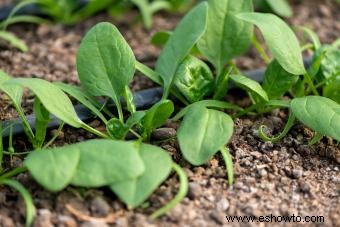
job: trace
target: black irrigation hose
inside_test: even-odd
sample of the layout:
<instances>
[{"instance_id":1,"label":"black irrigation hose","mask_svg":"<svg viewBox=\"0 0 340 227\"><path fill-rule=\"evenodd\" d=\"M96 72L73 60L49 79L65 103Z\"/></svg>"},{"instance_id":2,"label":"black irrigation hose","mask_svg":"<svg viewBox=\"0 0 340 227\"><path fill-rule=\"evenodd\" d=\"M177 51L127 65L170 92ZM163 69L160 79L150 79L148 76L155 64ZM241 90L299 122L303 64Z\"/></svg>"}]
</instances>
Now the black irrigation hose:
<instances>
[{"instance_id":1,"label":"black irrigation hose","mask_svg":"<svg viewBox=\"0 0 340 227\"><path fill-rule=\"evenodd\" d=\"M163 89L159 87L155 88L147 89L134 93L134 97L137 109L145 109L151 106L161 99L163 93ZM13 135L23 134L24 130L20 119L15 119L0 123L3 129L11 125L13 126L12 131ZM78 116L82 121L86 121L94 117L93 113L83 105L79 104L74 107ZM248 77L259 82L262 82L264 77L264 69L258 69L254 70L245 72ZM57 118L53 116L51 121L48 126L48 128L54 128L59 126L60 122ZM27 119L30 125L34 130L35 126L35 114L27 115ZM9 137L9 129L3 131L3 137ZM306 67L310 65L312 59L306 59L305 62Z\"/></svg>"},{"instance_id":2,"label":"black irrigation hose","mask_svg":"<svg viewBox=\"0 0 340 227\"><path fill-rule=\"evenodd\" d=\"M163 89L159 87L155 88L147 89L134 93L134 97L137 109L145 109L151 106L161 99L163 93ZM3 129L7 128L8 129L3 131L3 137L8 137L9 133L8 126L12 125L12 131L13 135L22 134L24 133L24 129L20 119L16 119L12 120L6 121L0 123ZM80 104L75 105L75 109L78 116L82 121L86 121L94 117L94 114L88 109L84 106ZM60 121L56 117L52 116L52 121L49 123L48 128L54 128L60 125ZM32 129L36 128L35 127L35 115L31 114L26 117Z\"/></svg>"}]
</instances>

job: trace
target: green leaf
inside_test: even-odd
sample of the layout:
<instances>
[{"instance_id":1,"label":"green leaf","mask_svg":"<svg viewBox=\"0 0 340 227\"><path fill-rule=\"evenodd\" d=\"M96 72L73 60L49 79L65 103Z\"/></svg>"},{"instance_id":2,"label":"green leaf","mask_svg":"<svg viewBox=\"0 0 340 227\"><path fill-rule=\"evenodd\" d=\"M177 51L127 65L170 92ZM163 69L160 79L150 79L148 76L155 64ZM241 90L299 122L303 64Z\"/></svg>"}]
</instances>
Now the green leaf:
<instances>
[{"instance_id":1,"label":"green leaf","mask_svg":"<svg viewBox=\"0 0 340 227\"><path fill-rule=\"evenodd\" d=\"M14 103L15 105L20 106L21 104L23 94L23 90L22 87L16 84L9 84L4 82L8 81L12 79L8 74L7 75L4 71L0 70L0 90L6 93L11 99Z\"/></svg>"},{"instance_id":2,"label":"green leaf","mask_svg":"<svg viewBox=\"0 0 340 227\"><path fill-rule=\"evenodd\" d=\"M142 121L142 124L147 134L151 133L152 130L157 128L161 126L166 123L166 122L170 117L174 110L174 105L172 101L168 100L162 100L151 107L146 113Z\"/></svg>"},{"instance_id":3,"label":"green leaf","mask_svg":"<svg viewBox=\"0 0 340 227\"><path fill-rule=\"evenodd\" d=\"M96 25L87 33L81 44L77 54L77 68L80 80L83 86L87 92L94 96L106 96L112 98L118 107L120 96L124 94L125 88L132 79L135 71L135 58L131 49L117 29L116 27L109 23L104 22Z\"/></svg>"},{"instance_id":4,"label":"green leaf","mask_svg":"<svg viewBox=\"0 0 340 227\"><path fill-rule=\"evenodd\" d=\"M324 49L326 52L325 57L322 59L321 64L321 72L324 78L330 78L334 76L340 76L340 49L332 46L325 46Z\"/></svg>"},{"instance_id":5,"label":"green leaf","mask_svg":"<svg viewBox=\"0 0 340 227\"><path fill-rule=\"evenodd\" d=\"M340 105L337 103L327 98L318 96L308 96L306 97L293 99L291 103L291 108L293 112L297 119L307 126L319 133L323 135L328 136L340 141Z\"/></svg>"},{"instance_id":6,"label":"green leaf","mask_svg":"<svg viewBox=\"0 0 340 227\"><path fill-rule=\"evenodd\" d=\"M144 117L146 113L145 111L137 111L133 113L132 113L130 117L128 118L126 122L126 126L129 128L131 128L135 125L141 122L141 121Z\"/></svg>"},{"instance_id":7,"label":"green leaf","mask_svg":"<svg viewBox=\"0 0 340 227\"><path fill-rule=\"evenodd\" d=\"M80 152L77 145L71 145L58 148L48 149L40 149L35 151L28 155L24 163L28 169L30 173L37 182L47 189L54 192L59 191L65 188L71 181L76 171L80 158Z\"/></svg>"},{"instance_id":8,"label":"green leaf","mask_svg":"<svg viewBox=\"0 0 340 227\"><path fill-rule=\"evenodd\" d=\"M243 13L236 15L241 19L258 26L262 33L269 49L273 55L284 69L288 72L295 75L300 75L306 73L303 62L302 54L301 54L299 42L294 33L286 23L278 17L272 14L256 13Z\"/></svg>"},{"instance_id":9,"label":"green leaf","mask_svg":"<svg viewBox=\"0 0 340 227\"><path fill-rule=\"evenodd\" d=\"M298 76L289 73L285 70L282 67L276 60L273 60L268 66L266 70L263 84L263 88L266 92L269 98L270 99L274 99L279 98L286 92L296 83L299 78Z\"/></svg>"},{"instance_id":10,"label":"green leaf","mask_svg":"<svg viewBox=\"0 0 340 227\"><path fill-rule=\"evenodd\" d=\"M74 98L90 110L105 123L107 123L107 121L105 117L104 116L91 101L91 98L79 87L72 85L59 82L54 84L56 85L66 93Z\"/></svg>"},{"instance_id":11,"label":"green leaf","mask_svg":"<svg viewBox=\"0 0 340 227\"><path fill-rule=\"evenodd\" d=\"M111 188L118 196L122 200L126 203L129 207L134 208L142 204L161 183L169 176L171 169L172 162L170 157L165 151L158 147L146 144L142 144L139 153L143 161L145 166L145 170L143 174L137 178L131 180L120 182L111 186Z\"/></svg>"},{"instance_id":12,"label":"green leaf","mask_svg":"<svg viewBox=\"0 0 340 227\"><path fill-rule=\"evenodd\" d=\"M229 115L219 111L207 109L199 105L194 105L185 116L177 134L180 148L186 160L195 165L200 165L206 162L224 145L230 140L233 132L233 122Z\"/></svg>"},{"instance_id":13,"label":"green leaf","mask_svg":"<svg viewBox=\"0 0 340 227\"><path fill-rule=\"evenodd\" d=\"M167 31L160 31L156 33L151 37L151 39L150 43L158 47L163 47L169 39L171 37L172 33L173 32Z\"/></svg>"},{"instance_id":14,"label":"green leaf","mask_svg":"<svg viewBox=\"0 0 340 227\"><path fill-rule=\"evenodd\" d=\"M206 28L207 10L207 3L201 3L193 9L184 17L171 36L160 55L157 61L156 66L156 70L160 75L164 83L165 93L164 97L167 97L176 74L177 69L180 64L189 53L199 39L204 33Z\"/></svg>"},{"instance_id":15,"label":"green leaf","mask_svg":"<svg viewBox=\"0 0 340 227\"><path fill-rule=\"evenodd\" d=\"M293 13L291 8L286 0L266 0L267 3L273 11L274 12L280 16L289 18L293 16Z\"/></svg>"},{"instance_id":16,"label":"green leaf","mask_svg":"<svg viewBox=\"0 0 340 227\"><path fill-rule=\"evenodd\" d=\"M48 111L42 104L38 98L36 96L34 103L33 108L36 119L35 122L35 139L34 137L35 145L38 149L39 148L42 146L45 140L46 136L47 128L50 121L50 116L49 118L50 113Z\"/></svg>"},{"instance_id":17,"label":"green leaf","mask_svg":"<svg viewBox=\"0 0 340 227\"><path fill-rule=\"evenodd\" d=\"M24 41L23 41L15 36L15 35L9 32L5 31L0 31L0 39L2 39L6 41L12 46L18 49L23 52L27 52L28 50L28 48Z\"/></svg>"},{"instance_id":18,"label":"green leaf","mask_svg":"<svg viewBox=\"0 0 340 227\"><path fill-rule=\"evenodd\" d=\"M328 83L323 89L323 95L326 97L331 99L335 101L339 104L340 104L340 78L333 80Z\"/></svg>"},{"instance_id":19,"label":"green leaf","mask_svg":"<svg viewBox=\"0 0 340 227\"><path fill-rule=\"evenodd\" d=\"M92 140L75 145L80 151L80 158L76 172L72 179L71 184L84 187L99 187L113 184L117 182L124 181L128 179L133 179L141 175L145 170L143 162L139 156L138 152L139 148L137 143L131 142L108 140Z\"/></svg>"},{"instance_id":20,"label":"green leaf","mask_svg":"<svg viewBox=\"0 0 340 227\"><path fill-rule=\"evenodd\" d=\"M240 55L246 51L250 45L253 32L253 26L239 19L235 15L242 12L253 12L253 6L252 1L246 0L208 0L209 7L208 14L207 30L198 43L198 47L204 56L208 58L210 62L212 62L220 74L224 65L233 58Z\"/></svg>"},{"instance_id":21,"label":"green leaf","mask_svg":"<svg viewBox=\"0 0 340 227\"><path fill-rule=\"evenodd\" d=\"M254 92L255 93L260 96L263 100L268 101L268 97L267 93L266 93L258 82L251 79L247 77L242 75L234 74L235 75L230 75L230 79L238 86L248 91Z\"/></svg>"},{"instance_id":22,"label":"green leaf","mask_svg":"<svg viewBox=\"0 0 340 227\"><path fill-rule=\"evenodd\" d=\"M47 110L66 123L74 127L79 128L82 126L83 122L79 119L69 98L64 94L62 90L55 85L47 81L41 79L35 78L17 78L19 79L14 79L9 82L13 83L18 84L24 87L27 87L36 95Z\"/></svg>"},{"instance_id":23,"label":"green leaf","mask_svg":"<svg viewBox=\"0 0 340 227\"><path fill-rule=\"evenodd\" d=\"M317 34L312 30L307 27L301 26L297 28L300 28L304 33L304 34L308 36L309 38L313 43L314 49L316 50L320 48L321 47L321 43L319 38Z\"/></svg>"},{"instance_id":24,"label":"green leaf","mask_svg":"<svg viewBox=\"0 0 340 227\"><path fill-rule=\"evenodd\" d=\"M215 83L213 75L209 68L204 62L197 58L192 56L189 56L180 64L176 72L176 76L174 80L174 84L177 88L186 98L190 103L196 102L201 100L208 95L212 93Z\"/></svg>"},{"instance_id":25,"label":"green leaf","mask_svg":"<svg viewBox=\"0 0 340 227\"><path fill-rule=\"evenodd\" d=\"M27 135L30 142L34 143L34 134L25 116L25 114L23 108L22 109L21 104L23 93L23 88L19 85L11 83L7 83L14 79L12 79L9 75L8 75L4 72L0 70L0 91L2 91L6 93L12 101L13 106L15 107L23 124L23 127L26 134Z\"/></svg>"},{"instance_id":26,"label":"green leaf","mask_svg":"<svg viewBox=\"0 0 340 227\"><path fill-rule=\"evenodd\" d=\"M136 106L134 101L134 97L132 92L130 88L127 85L125 88L124 97L128 111L131 113L134 113L136 110Z\"/></svg>"}]
</instances>

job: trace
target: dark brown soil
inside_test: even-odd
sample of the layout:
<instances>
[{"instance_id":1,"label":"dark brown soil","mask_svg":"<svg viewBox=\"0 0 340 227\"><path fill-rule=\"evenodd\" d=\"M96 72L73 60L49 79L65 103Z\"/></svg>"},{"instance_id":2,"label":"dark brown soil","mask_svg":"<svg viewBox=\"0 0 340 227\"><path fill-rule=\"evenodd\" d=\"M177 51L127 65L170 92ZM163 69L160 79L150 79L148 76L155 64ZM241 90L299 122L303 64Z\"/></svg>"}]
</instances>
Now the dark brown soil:
<instances>
[{"instance_id":1,"label":"dark brown soil","mask_svg":"<svg viewBox=\"0 0 340 227\"><path fill-rule=\"evenodd\" d=\"M255 135L260 124L267 124L274 134L281 130L286 120L286 113L274 110L270 115L235 120L235 133L229 147L234 158L235 182L232 188L228 188L224 164L218 155L204 166L194 167L182 160L177 142L172 140L160 145L172 155L174 160L182 165L189 176L190 186L188 195L182 203L165 216L153 222L148 219L148 215L171 199L177 191L178 183L176 176L171 176L150 198L144 208L129 210L107 189L82 191L71 187L61 193L53 194L44 190L27 174L22 174L15 178L28 188L32 195L38 211L34 226L46 227L51 226L87 226L233 226L254 226L250 223L228 223L225 216L236 215L277 215L324 216L325 223L313 223L312 226L340 226L340 146L327 138L312 147L307 145L313 133L299 124L284 139L276 144L264 143ZM14 76L40 77L52 81L62 81L70 83L78 83L75 67L75 55L81 38L88 29L97 22L110 19L102 14L74 27L52 26L16 26L11 29L26 41L30 47L29 53L20 53L2 44L3 49L0 53L0 68ZM310 21L324 42L331 42L339 37L339 7L332 1L313 0L294 3L295 16L291 23L302 25ZM149 36L157 30L173 28L180 16L157 15L153 31L147 31L138 25L132 26L134 13L131 13L129 21L119 22L119 28L127 39L139 60L152 64L160 51L149 44ZM23 226L25 214L24 203L17 193L6 187L0 187L0 227ZM55 143L57 146L93 138L94 136L82 130L66 128ZM251 69L262 65L261 60L251 51L248 57L242 57L238 64L244 69ZM9 102L1 98L0 105L0 120L12 118L17 115L9 106ZM133 84L133 89L138 90L154 85L147 80L139 76ZM14 143L17 151L26 150L24 138L16 137ZM109 217L112 213L117 217L111 222L98 222L97 217ZM12 166L21 165L21 158L14 158ZM170 133L176 125L172 123L165 126ZM99 122L95 121L91 123L100 129ZM296 226L296 223L287 223L286 226Z\"/></svg>"}]
</instances>

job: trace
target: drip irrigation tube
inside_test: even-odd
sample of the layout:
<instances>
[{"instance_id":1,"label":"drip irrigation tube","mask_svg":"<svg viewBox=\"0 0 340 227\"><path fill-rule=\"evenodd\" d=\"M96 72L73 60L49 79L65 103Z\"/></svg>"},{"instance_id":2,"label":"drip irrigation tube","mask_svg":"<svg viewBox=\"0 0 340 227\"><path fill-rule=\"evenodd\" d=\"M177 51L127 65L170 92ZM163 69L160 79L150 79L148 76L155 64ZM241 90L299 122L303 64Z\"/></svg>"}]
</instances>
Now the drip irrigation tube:
<instances>
[{"instance_id":1,"label":"drip irrigation tube","mask_svg":"<svg viewBox=\"0 0 340 227\"><path fill-rule=\"evenodd\" d=\"M147 89L134 93L134 98L136 105L137 109L145 109L151 106L161 99L163 93L163 89L159 87ZM25 133L20 119L12 120L1 122L2 128L6 128L7 126L12 125L13 126L12 131L13 135L21 134ZM88 109L79 103L78 105L75 105L75 109L78 116L82 121L86 121L94 117L93 113ZM264 69L258 69L254 70L245 72L248 77L259 82L262 82L264 77ZM60 122L56 117L52 116L52 121L49 123L48 128L54 128L59 126ZM36 128L35 127L35 118L34 114L32 114L27 116L27 119L32 129ZM9 130L3 130L3 137L9 137ZM304 61L307 68L310 64L312 59L308 59ZM114 112L114 105L110 105L110 106Z\"/></svg>"}]
</instances>

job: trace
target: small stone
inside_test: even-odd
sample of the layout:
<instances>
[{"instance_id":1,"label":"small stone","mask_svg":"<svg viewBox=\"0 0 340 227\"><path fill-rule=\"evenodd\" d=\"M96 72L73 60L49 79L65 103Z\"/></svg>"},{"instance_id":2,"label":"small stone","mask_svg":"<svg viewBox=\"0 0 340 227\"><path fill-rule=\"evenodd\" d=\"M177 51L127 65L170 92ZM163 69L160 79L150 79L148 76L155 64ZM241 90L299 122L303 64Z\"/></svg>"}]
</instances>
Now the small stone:
<instances>
[{"instance_id":1,"label":"small stone","mask_svg":"<svg viewBox=\"0 0 340 227\"><path fill-rule=\"evenodd\" d=\"M38 214L36 218L35 219L34 223L34 227L53 227L54 225L52 223L52 215L50 211L51 210L45 209L40 209L39 211L38 209Z\"/></svg>"},{"instance_id":2,"label":"small stone","mask_svg":"<svg viewBox=\"0 0 340 227\"><path fill-rule=\"evenodd\" d=\"M300 169L293 169L292 173L292 177L295 179L299 179L303 174L303 171Z\"/></svg>"},{"instance_id":3,"label":"small stone","mask_svg":"<svg viewBox=\"0 0 340 227\"><path fill-rule=\"evenodd\" d=\"M224 198L221 199L221 200L217 202L217 209L221 211L225 211L228 210L229 206L230 205L228 200Z\"/></svg>"},{"instance_id":4,"label":"small stone","mask_svg":"<svg viewBox=\"0 0 340 227\"><path fill-rule=\"evenodd\" d=\"M118 227L124 227L128 226L128 221L126 217L120 217L115 221L115 225Z\"/></svg>"},{"instance_id":5,"label":"small stone","mask_svg":"<svg viewBox=\"0 0 340 227\"><path fill-rule=\"evenodd\" d=\"M60 131L58 135L58 130L57 129L53 129L52 131L51 129L51 136L56 136L57 134L57 138L60 139L64 139L65 135L63 131Z\"/></svg>"},{"instance_id":6,"label":"small stone","mask_svg":"<svg viewBox=\"0 0 340 227\"><path fill-rule=\"evenodd\" d=\"M268 173L267 172L265 169L262 169L258 170L259 175L262 177L266 177Z\"/></svg>"},{"instance_id":7,"label":"small stone","mask_svg":"<svg viewBox=\"0 0 340 227\"><path fill-rule=\"evenodd\" d=\"M320 5L320 12L321 12L323 16L327 17L331 17L332 16L332 12L330 11L329 7L328 7L325 5Z\"/></svg>"},{"instance_id":8,"label":"small stone","mask_svg":"<svg viewBox=\"0 0 340 227\"><path fill-rule=\"evenodd\" d=\"M301 192L306 193L310 193L311 187L307 182L301 182L300 184L300 188Z\"/></svg>"},{"instance_id":9,"label":"small stone","mask_svg":"<svg viewBox=\"0 0 340 227\"><path fill-rule=\"evenodd\" d=\"M176 130L172 128L160 128L153 131L152 136L153 139L158 140L163 140L171 138L176 136Z\"/></svg>"},{"instance_id":10,"label":"small stone","mask_svg":"<svg viewBox=\"0 0 340 227\"><path fill-rule=\"evenodd\" d=\"M105 222L95 221L91 221L89 222L85 222L81 224L81 227L109 227L109 224L108 226Z\"/></svg>"},{"instance_id":11,"label":"small stone","mask_svg":"<svg viewBox=\"0 0 340 227\"><path fill-rule=\"evenodd\" d=\"M77 223L72 217L64 215L59 215L58 218L59 225L57 226L62 227L77 227Z\"/></svg>"},{"instance_id":12,"label":"small stone","mask_svg":"<svg viewBox=\"0 0 340 227\"><path fill-rule=\"evenodd\" d=\"M194 182L190 182L189 185L188 197L193 200L194 199L198 198L201 194L202 190L201 186L197 183Z\"/></svg>"},{"instance_id":13,"label":"small stone","mask_svg":"<svg viewBox=\"0 0 340 227\"><path fill-rule=\"evenodd\" d=\"M0 226L9 227L15 227L14 223L12 219L6 216L0 215Z\"/></svg>"},{"instance_id":14,"label":"small stone","mask_svg":"<svg viewBox=\"0 0 340 227\"><path fill-rule=\"evenodd\" d=\"M98 196L94 198L91 203L91 211L97 215L100 216L107 216L109 214L110 210L111 209L109 205L102 197Z\"/></svg>"},{"instance_id":15,"label":"small stone","mask_svg":"<svg viewBox=\"0 0 340 227\"><path fill-rule=\"evenodd\" d=\"M222 212L215 212L217 211L210 213L210 215L211 219L215 221L217 224L222 225L223 225L223 224L225 220L225 214Z\"/></svg>"},{"instance_id":16,"label":"small stone","mask_svg":"<svg viewBox=\"0 0 340 227\"><path fill-rule=\"evenodd\" d=\"M338 184L340 184L340 177L332 176L331 179L332 182Z\"/></svg>"},{"instance_id":17,"label":"small stone","mask_svg":"<svg viewBox=\"0 0 340 227\"><path fill-rule=\"evenodd\" d=\"M89 125L94 128L99 127L101 123L100 122L99 120L96 120L92 121Z\"/></svg>"}]
</instances>

